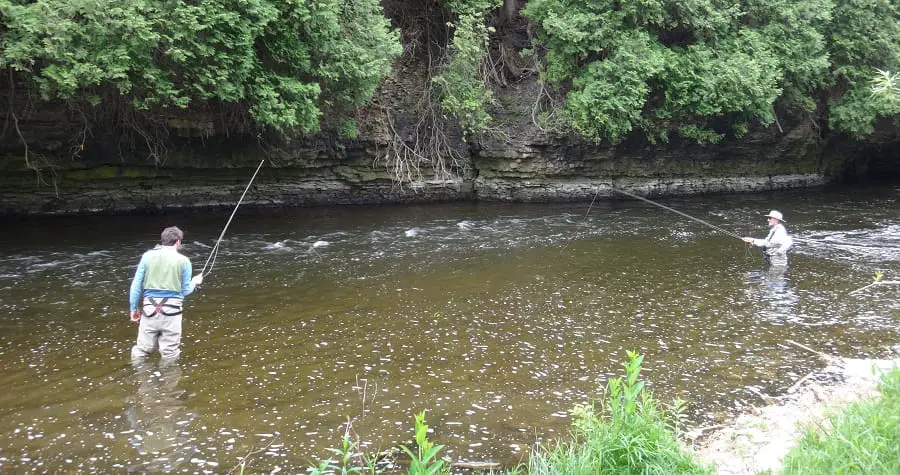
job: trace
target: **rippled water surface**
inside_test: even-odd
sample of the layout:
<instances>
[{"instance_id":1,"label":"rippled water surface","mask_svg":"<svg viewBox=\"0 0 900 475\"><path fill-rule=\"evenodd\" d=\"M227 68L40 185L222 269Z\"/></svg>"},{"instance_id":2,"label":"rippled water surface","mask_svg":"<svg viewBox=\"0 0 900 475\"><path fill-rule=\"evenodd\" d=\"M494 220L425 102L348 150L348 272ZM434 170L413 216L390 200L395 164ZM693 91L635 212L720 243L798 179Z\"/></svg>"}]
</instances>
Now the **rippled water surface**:
<instances>
[{"instance_id":1,"label":"rippled water surface","mask_svg":"<svg viewBox=\"0 0 900 475\"><path fill-rule=\"evenodd\" d=\"M627 348L645 353L645 376L657 397L688 399L692 425L711 425L740 407L762 403L761 395L775 395L821 364L814 355L786 342L792 339L823 352L852 357L872 355L900 341L898 287L882 286L851 296L880 270L893 281L900 270L900 186L664 200L660 202L739 235L766 236L764 213L773 208L783 211L797 244L786 274L767 273L758 254L733 237L641 201L596 202L586 217L587 203L558 205L460 204L407 207L323 208L279 212L239 209L201 290L187 299L183 356L176 364L132 366L127 356L136 334L127 317L127 288L141 252L154 245L162 228L175 223L187 232L183 252L201 269L231 212L154 216L6 220L0 237L0 421L0 469L20 471L141 471L226 472L253 450L252 470L299 472L338 444L346 425L373 451L412 440L413 413L426 409L434 439L452 460L518 462L535 442L568 434L570 407L596 397L608 379L619 374Z\"/></svg>"}]
</instances>

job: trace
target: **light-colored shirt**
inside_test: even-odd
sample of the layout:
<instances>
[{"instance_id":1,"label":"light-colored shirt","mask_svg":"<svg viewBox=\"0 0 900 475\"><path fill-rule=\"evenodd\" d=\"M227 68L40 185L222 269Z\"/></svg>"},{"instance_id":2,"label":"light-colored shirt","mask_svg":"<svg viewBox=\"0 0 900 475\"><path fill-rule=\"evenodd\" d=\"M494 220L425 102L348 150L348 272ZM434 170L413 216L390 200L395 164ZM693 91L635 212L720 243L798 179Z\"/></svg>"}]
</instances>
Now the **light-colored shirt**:
<instances>
[{"instance_id":1,"label":"light-colored shirt","mask_svg":"<svg viewBox=\"0 0 900 475\"><path fill-rule=\"evenodd\" d=\"M183 298L194 291L195 287L191 280L192 267L188 258L178 252L174 246L159 246L144 253L141 258L132 281L129 294L131 312L137 310L141 296L152 297L174 297ZM158 289L144 287L148 263L152 261L157 265L161 262L180 269L180 280L174 285L163 285L170 288Z\"/></svg>"},{"instance_id":2,"label":"light-colored shirt","mask_svg":"<svg viewBox=\"0 0 900 475\"><path fill-rule=\"evenodd\" d=\"M753 239L753 245L764 248L767 255L772 256L785 256L787 252L793 245L793 240L788 234L783 224L779 223L772 227L768 235L765 239Z\"/></svg>"}]
</instances>

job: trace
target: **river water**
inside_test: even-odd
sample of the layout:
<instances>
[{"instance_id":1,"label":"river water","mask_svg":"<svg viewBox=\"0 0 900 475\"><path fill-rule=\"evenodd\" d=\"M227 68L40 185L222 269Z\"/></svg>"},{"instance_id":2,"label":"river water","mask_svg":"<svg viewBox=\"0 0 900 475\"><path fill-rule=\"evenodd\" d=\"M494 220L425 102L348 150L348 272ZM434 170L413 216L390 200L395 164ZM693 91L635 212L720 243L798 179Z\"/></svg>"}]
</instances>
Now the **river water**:
<instances>
[{"instance_id":1,"label":"river water","mask_svg":"<svg viewBox=\"0 0 900 475\"><path fill-rule=\"evenodd\" d=\"M0 472L227 472L253 451L247 466L254 472L299 472L337 445L347 427L369 452L413 440L413 414L426 409L433 439L451 460L517 462L538 442L567 435L571 421L566 410L598 396L609 378L621 374L626 349L646 354L644 374L653 393L665 402L677 396L689 401L692 426L713 425L743 406L763 404L762 395L777 395L821 363L816 356L786 341L793 340L822 352L851 357L871 356L900 341L898 288L885 285L852 296L848 293L871 282L876 270L895 281L900 270L900 185L850 189L821 189L765 194L668 199L660 202L733 233L765 237L765 212L781 209L797 242L786 274L767 273L759 253L730 235L641 201L610 201L572 204L459 204L271 210L239 209L201 290L187 298L182 358L175 364L132 366L128 356L136 331L127 318L127 290L140 254L154 245L163 226L178 225L187 232L183 252L201 269L231 211L140 216L32 218L4 221L0 240L0 440Z\"/></svg>"}]
</instances>

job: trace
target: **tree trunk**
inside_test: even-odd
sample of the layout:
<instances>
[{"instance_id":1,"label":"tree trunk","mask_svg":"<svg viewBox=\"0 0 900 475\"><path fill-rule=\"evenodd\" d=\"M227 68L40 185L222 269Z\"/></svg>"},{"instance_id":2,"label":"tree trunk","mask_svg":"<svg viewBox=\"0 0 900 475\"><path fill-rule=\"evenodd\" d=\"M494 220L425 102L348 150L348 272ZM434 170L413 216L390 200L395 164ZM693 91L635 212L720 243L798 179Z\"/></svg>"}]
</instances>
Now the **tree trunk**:
<instances>
[{"instance_id":1,"label":"tree trunk","mask_svg":"<svg viewBox=\"0 0 900 475\"><path fill-rule=\"evenodd\" d=\"M510 24L515 16L517 9L517 0L504 0L503 3L500 20L501 20L501 24Z\"/></svg>"}]
</instances>

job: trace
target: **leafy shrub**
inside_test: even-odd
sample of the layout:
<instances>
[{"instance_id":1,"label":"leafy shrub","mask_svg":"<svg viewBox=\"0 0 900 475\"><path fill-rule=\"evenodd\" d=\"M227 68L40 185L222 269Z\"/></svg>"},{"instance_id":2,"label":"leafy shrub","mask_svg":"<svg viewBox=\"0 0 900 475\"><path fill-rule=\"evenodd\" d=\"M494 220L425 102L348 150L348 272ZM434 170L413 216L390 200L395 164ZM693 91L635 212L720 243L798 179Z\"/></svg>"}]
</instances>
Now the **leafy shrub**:
<instances>
[{"instance_id":1,"label":"leafy shrub","mask_svg":"<svg viewBox=\"0 0 900 475\"><path fill-rule=\"evenodd\" d=\"M871 100L870 79L880 69L896 72L900 67L900 4L885 0L862 1L856 0L837 0L833 19L825 33L832 62L831 79L834 91L829 101L830 126L858 137L873 133L875 123L879 117L896 117L900 112L900 103Z\"/></svg>"},{"instance_id":2,"label":"leafy shrub","mask_svg":"<svg viewBox=\"0 0 900 475\"><path fill-rule=\"evenodd\" d=\"M691 456L681 448L671 427L657 402L645 389L645 383L638 380L643 356L629 351L625 377L613 379L609 383L603 403L599 410L594 403L576 406L572 412L574 419L572 440L560 442L549 448L539 448L534 451L527 467L528 474L689 474L709 474L712 470L695 462ZM682 404L677 400L673 407L681 409ZM679 416L676 411L674 422L678 422Z\"/></svg>"},{"instance_id":3,"label":"leafy shrub","mask_svg":"<svg viewBox=\"0 0 900 475\"><path fill-rule=\"evenodd\" d=\"M297 2L285 0L203 0L192 2L180 0L0 0L0 20L4 34L0 38L0 68L12 68L33 80L44 99L84 100L95 107L102 100L97 88L107 88L124 97L136 110L164 107L185 108L196 103L215 102L241 104L259 125L307 132L318 129L320 116L326 111L340 112L366 103L400 51L398 34L390 29L377 0L325 0L314 2Z\"/></svg>"},{"instance_id":4,"label":"leafy shrub","mask_svg":"<svg viewBox=\"0 0 900 475\"><path fill-rule=\"evenodd\" d=\"M487 130L492 119L487 110L487 105L494 102L493 94L486 86L483 72L488 51L489 34L494 30L485 24L487 14L498 5L490 0L449 0L447 4L451 12L457 16L457 20L452 24L454 33L448 52L449 58L439 74L432 78L433 84L437 87L443 111L456 118L467 135L479 134Z\"/></svg>"},{"instance_id":5,"label":"leafy shrub","mask_svg":"<svg viewBox=\"0 0 900 475\"><path fill-rule=\"evenodd\" d=\"M710 131L710 123L730 123L731 133L740 137L753 124L766 126L774 122L776 107L793 114L814 112L824 89L828 87L830 122L839 130L861 136L872 132L876 118L897 116L897 104L870 101L868 84L876 68L895 70L900 66L900 26L896 2L845 0L752 0L740 3L705 0L640 0L636 2L556 0L529 0L522 12L536 23L536 49L544 51L543 79L566 93L566 116L575 130L591 140L618 142L634 130L641 129L652 140L674 130L688 133L687 137L705 142L722 133Z\"/></svg>"}]
</instances>

